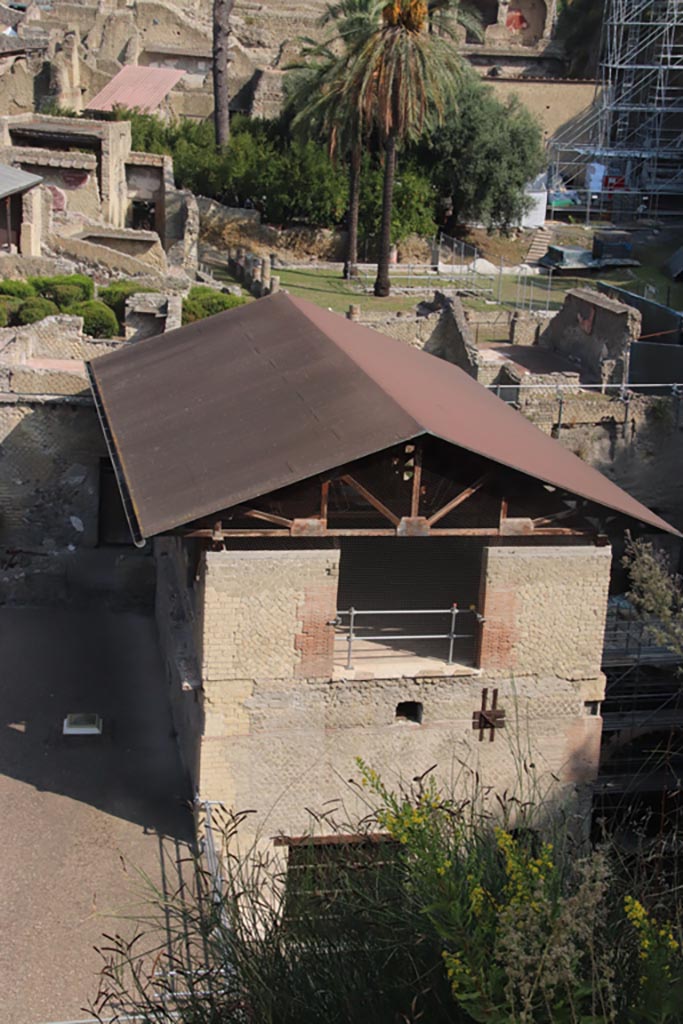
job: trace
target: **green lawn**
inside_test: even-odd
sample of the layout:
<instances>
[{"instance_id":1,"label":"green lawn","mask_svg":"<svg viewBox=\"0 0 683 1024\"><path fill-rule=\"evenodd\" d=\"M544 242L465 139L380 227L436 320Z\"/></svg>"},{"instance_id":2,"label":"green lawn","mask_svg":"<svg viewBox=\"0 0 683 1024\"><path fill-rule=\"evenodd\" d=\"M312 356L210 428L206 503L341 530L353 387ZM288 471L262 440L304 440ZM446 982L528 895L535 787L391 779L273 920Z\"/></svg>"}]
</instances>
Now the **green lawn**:
<instances>
[{"instance_id":1,"label":"green lawn","mask_svg":"<svg viewBox=\"0 0 683 1024\"><path fill-rule=\"evenodd\" d=\"M381 300L364 291L361 286L344 280L340 275L340 271L307 269L281 269L277 271L281 280L281 286L292 294L309 300L322 307L331 309L337 312L347 312L350 304L360 305L362 312L392 312L413 310L420 297L415 295L395 295ZM425 296L432 296L434 288L425 287Z\"/></svg>"},{"instance_id":2,"label":"green lawn","mask_svg":"<svg viewBox=\"0 0 683 1024\"><path fill-rule=\"evenodd\" d=\"M683 310L683 283L672 283L661 269L669 254L663 247L652 246L638 250L637 256L643 263L642 267L623 268L576 277L556 274L552 277L529 275L525 281L512 274L503 276L501 285L497 276L491 278L481 275L473 279L476 286L472 294L463 294L462 299L466 308L478 311L493 310L497 308L527 308L557 310L561 308L567 290L579 287L595 287L598 281L609 282L643 295L646 284L654 287L657 293L649 297ZM361 283L344 281L339 270L309 267L278 270L282 289L339 313L347 313L350 304L360 305L362 313L389 313L413 311L420 300L431 298L435 290L451 287L459 281L437 278L424 280L424 288L407 294L394 294L384 299L378 299L368 289L372 287L373 274L366 274ZM392 286L416 288L418 281L414 278L393 273ZM215 278L233 283L233 279L221 268L213 267ZM465 287L468 281L460 281Z\"/></svg>"}]
</instances>

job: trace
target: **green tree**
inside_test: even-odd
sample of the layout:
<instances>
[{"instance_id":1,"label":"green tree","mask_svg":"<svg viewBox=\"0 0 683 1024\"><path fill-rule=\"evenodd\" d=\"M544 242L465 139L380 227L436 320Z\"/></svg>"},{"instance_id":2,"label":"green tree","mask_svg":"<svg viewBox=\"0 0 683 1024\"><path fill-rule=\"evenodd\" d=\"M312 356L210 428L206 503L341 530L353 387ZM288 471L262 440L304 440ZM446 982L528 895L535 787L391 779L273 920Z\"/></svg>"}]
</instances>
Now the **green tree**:
<instances>
[{"instance_id":1,"label":"green tree","mask_svg":"<svg viewBox=\"0 0 683 1024\"><path fill-rule=\"evenodd\" d=\"M358 108L366 132L378 138L384 157L384 174L378 268L374 291L378 297L390 294L389 266L391 245L391 223L398 147L418 140L425 130L441 123L447 109L455 103L463 65L459 52L452 39L452 19L446 16L461 8L445 0L435 0L431 5L425 0L394 0L376 5L378 18L372 32L351 43L343 94L345 103Z\"/></svg>"},{"instance_id":2,"label":"green tree","mask_svg":"<svg viewBox=\"0 0 683 1024\"><path fill-rule=\"evenodd\" d=\"M434 214L437 196L437 191L426 170L412 160L404 162L402 168L395 181L391 228L391 242L394 246L410 235L433 236L436 229ZM361 238L366 241L378 238L381 227L383 181L383 169L368 156L363 163L359 204L360 210Z\"/></svg>"},{"instance_id":3,"label":"green tree","mask_svg":"<svg viewBox=\"0 0 683 1024\"><path fill-rule=\"evenodd\" d=\"M235 0L213 0L213 70L215 135L216 145L222 149L227 145L230 135L229 104L228 73L229 55L228 51L231 28L231 15Z\"/></svg>"},{"instance_id":4,"label":"green tree","mask_svg":"<svg viewBox=\"0 0 683 1024\"><path fill-rule=\"evenodd\" d=\"M442 195L451 199L455 217L461 220L484 222L488 228L507 229L519 221L526 208L525 185L541 171L544 165L541 128L533 116L514 95L504 105L497 100L489 87L484 85L472 74L463 77L458 99L457 113L436 131L423 150L423 161L433 167L433 179Z\"/></svg>"},{"instance_id":5,"label":"green tree","mask_svg":"<svg viewBox=\"0 0 683 1024\"><path fill-rule=\"evenodd\" d=\"M304 40L302 60L292 69L296 76L291 79L289 102L296 114L293 123L296 128L302 126L326 139L331 159L341 155L348 161L348 241L343 273L345 278L357 277L358 247L358 232L361 188L361 169L365 131L362 115L354 98L345 88L354 44L368 36L377 25L377 0L342 0L329 5L321 20L322 27L332 26L332 38L321 43Z\"/></svg>"},{"instance_id":6,"label":"green tree","mask_svg":"<svg viewBox=\"0 0 683 1024\"><path fill-rule=\"evenodd\" d=\"M645 623L647 632L652 642L665 647L679 655L683 655L683 581L680 575L672 573L669 558L666 553L653 547L652 543L642 540L629 540L622 563L629 573L630 585L628 596Z\"/></svg>"}]
</instances>

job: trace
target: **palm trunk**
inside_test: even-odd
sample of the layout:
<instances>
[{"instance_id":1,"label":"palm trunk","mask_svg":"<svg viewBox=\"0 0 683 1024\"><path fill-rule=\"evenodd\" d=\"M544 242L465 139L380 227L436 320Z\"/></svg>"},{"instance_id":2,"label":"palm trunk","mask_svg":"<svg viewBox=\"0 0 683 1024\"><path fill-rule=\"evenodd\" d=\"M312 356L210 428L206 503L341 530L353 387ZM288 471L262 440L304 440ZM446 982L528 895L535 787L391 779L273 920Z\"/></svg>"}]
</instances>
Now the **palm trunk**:
<instances>
[{"instance_id":1,"label":"palm trunk","mask_svg":"<svg viewBox=\"0 0 683 1024\"><path fill-rule=\"evenodd\" d=\"M376 281L374 287L374 294L378 297L387 297L390 293L390 286L389 267L391 248L391 226L393 197L396 162L396 138L393 133L388 136L385 145L385 160L382 215L379 256Z\"/></svg>"},{"instance_id":2,"label":"palm trunk","mask_svg":"<svg viewBox=\"0 0 683 1024\"><path fill-rule=\"evenodd\" d=\"M230 24L230 18L235 0L213 0L213 73L214 95L214 117L216 141L217 148L222 148L228 144L230 132L228 75Z\"/></svg>"},{"instance_id":3,"label":"palm trunk","mask_svg":"<svg viewBox=\"0 0 683 1024\"><path fill-rule=\"evenodd\" d=\"M358 145L353 147L350 156L349 179L349 202L347 256L344 266L344 278L349 279L357 277L358 271L358 232L361 174L361 149Z\"/></svg>"}]
</instances>

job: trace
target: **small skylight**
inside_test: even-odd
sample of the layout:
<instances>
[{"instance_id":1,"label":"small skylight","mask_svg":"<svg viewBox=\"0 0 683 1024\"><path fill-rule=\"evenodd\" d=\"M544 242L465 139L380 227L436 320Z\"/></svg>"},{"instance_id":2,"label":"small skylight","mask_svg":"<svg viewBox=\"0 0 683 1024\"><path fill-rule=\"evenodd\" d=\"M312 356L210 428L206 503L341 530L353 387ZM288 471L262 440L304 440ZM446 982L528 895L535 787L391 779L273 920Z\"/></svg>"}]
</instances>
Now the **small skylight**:
<instances>
[{"instance_id":1,"label":"small skylight","mask_svg":"<svg viewBox=\"0 0 683 1024\"><path fill-rule=\"evenodd\" d=\"M63 735L102 735L103 727L102 717L95 713L70 713L65 718L63 724Z\"/></svg>"}]
</instances>

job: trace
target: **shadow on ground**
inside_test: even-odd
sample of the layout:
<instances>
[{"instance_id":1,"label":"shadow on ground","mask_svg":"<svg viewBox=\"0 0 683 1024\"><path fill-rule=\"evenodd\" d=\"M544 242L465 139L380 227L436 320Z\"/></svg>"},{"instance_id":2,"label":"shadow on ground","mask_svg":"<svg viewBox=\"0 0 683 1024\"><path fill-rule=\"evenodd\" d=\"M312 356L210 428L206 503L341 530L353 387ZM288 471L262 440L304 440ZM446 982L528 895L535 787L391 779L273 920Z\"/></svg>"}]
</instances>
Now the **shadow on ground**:
<instances>
[{"instance_id":1,"label":"shadow on ground","mask_svg":"<svg viewBox=\"0 0 683 1024\"><path fill-rule=\"evenodd\" d=\"M189 810L190 790L180 764L166 692L166 685L152 617L140 614L116 613L100 608L80 610L45 608L4 608L0 610L0 663L3 667L3 685L0 691L0 773L45 791L61 794L161 834L190 842L192 835L192 818ZM63 737L62 721L69 712L97 712L105 723L102 737Z\"/></svg>"}]
</instances>

